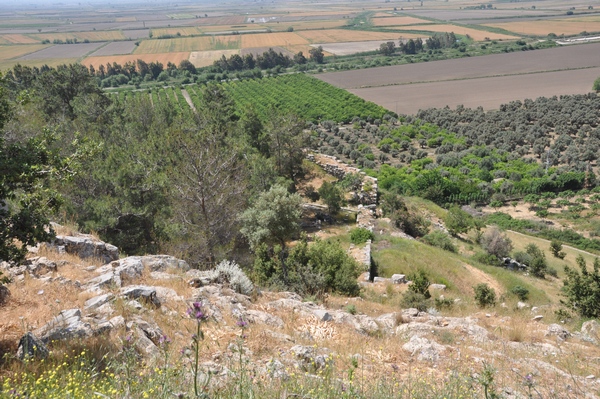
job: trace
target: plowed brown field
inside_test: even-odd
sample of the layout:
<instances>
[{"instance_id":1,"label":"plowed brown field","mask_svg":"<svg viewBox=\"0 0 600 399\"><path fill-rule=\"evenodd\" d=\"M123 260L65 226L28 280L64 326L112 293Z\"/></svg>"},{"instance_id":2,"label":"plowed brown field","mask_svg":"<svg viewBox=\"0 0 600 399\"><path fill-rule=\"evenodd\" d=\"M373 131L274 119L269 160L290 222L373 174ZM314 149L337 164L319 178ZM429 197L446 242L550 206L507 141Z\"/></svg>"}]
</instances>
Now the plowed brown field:
<instances>
[{"instance_id":1,"label":"plowed brown field","mask_svg":"<svg viewBox=\"0 0 600 399\"><path fill-rule=\"evenodd\" d=\"M401 34L386 32L354 31L335 29L330 29L328 30L318 30L297 32L299 35L307 40L310 44L323 43L352 42L364 41L387 40L397 40Z\"/></svg>"},{"instance_id":2,"label":"plowed brown field","mask_svg":"<svg viewBox=\"0 0 600 399\"><path fill-rule=\"evenodd\" d=\"M2 38L6 40L8 42L14 44L32 44L39 43L40 41L25 35L21 34L4 34L6 35L2 35Z\"/></svg>"},{"instance_id":3,"label":"plowed brown field","mask_svg":"<svg viewBox=\"0 0 600 399\"><path fill-rule=\"evenodd\" d=\"M463 35L469 35L473 40L482 41L488 38L492 40L502 40L517 39L517 36L513 36L485 31L447 24L448 25L413 25L402 27L395 27L394 29L399 31L408 30L418 30L434 32L452 32Z\"/></svg>"},{"instance_id":4,"label":"plowed brown field","mask_svg":"<svg viewBox=\"0 0 600 399\"><path fill-rule=\"evenodd\" d=\"M386 67L323 74L315 76L338 87L344 88L365 99L374 102L395 112L411 114L423 108L463 105L470 107L482 106L486 109L493 109L504 103L514 100L532 99L543 96L584 93L591 91L593 81L600 75L600 43L593 43L526 52L513 53Z\"/></svg>"},{"instance_id":5,"label":"plowed brown field","mask_svg":"<svg viewBox=\"0 0 600 399\"><path fill-rule=\"evenodd\" d=\"M44 45L41 44L37 45L20 45L0 46L0 60L7 60L15 58L38 51L51 46L46 44Z\"/></svg>"},{"instance_id":6,"label":"plowed brown field","mask_svg":"<svg viewBox=\"0 0 600 399\"><path fill-rule=\"evenodd\" d=\"M487 110L496 109L502 104L515 100L533 99L543 96L547 97L571 94L584 94L591 91L592 83L600 74L600 67L589 69L583 69L572 71L551 72L489 78L472 79L461 81L449 81L348 90L364 99L376 103L394 112L405 114L415 114L419 109L449 107L453 108L461 104L466 107L475 108L480 106Z\"/></svg>"},{"instance_id":7,"label":"plowed brown field","mask_svg":"<svg viewBox=\"0 0 600 399\"><path fill-rule=\"evenodd\" d=\"M426 63L412 64L329 73L316 75L316 77L334 85L345 89L394 85L404 85L413 83L476 78L523 74L529 73L593 67L600 67L600 43L577 45L525 52L518 52L431 62Z\"/></svg>"}]
</instances>

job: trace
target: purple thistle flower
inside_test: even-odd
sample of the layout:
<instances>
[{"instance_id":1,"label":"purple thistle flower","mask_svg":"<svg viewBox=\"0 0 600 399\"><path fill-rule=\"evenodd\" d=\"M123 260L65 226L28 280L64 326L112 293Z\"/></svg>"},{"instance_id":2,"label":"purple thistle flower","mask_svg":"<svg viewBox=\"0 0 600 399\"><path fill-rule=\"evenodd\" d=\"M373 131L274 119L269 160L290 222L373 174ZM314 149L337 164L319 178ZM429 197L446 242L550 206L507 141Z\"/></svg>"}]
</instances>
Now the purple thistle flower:
<instances>
[{"instance_id":1,"label":"purple thistle flower","mask_svg":"<svg viewBox=\"0 0 600 399\"><path fill-rule=\"evenodd\" d=\"M241 317L240 317L237 322L236 325L239 327L243 328L247 327L248 323Z\"/></svg>"},{"instance_id":2,"label":"purple thistle flower","mask_svg":"<svg viewBox=\"0 0 600 399\"><path fill-rule=\"evenodd\" d=\"M170 338L168 336L164 335L162 335L159 339L159 345L168 344L171 342Z\"/></svg>"},{"instance_id":3,"label":"purple thistle flower","mask_svg":"<svg viewBox=\"0 0 600 399\"><path fill-rule=\"evenodd\" d=\"M208 317L205 312L204 309L202 302L194 302L190 308L188 308L187 312L188 316L194 318L199 322L206 319Z\"/></svg>"}]
</instances>

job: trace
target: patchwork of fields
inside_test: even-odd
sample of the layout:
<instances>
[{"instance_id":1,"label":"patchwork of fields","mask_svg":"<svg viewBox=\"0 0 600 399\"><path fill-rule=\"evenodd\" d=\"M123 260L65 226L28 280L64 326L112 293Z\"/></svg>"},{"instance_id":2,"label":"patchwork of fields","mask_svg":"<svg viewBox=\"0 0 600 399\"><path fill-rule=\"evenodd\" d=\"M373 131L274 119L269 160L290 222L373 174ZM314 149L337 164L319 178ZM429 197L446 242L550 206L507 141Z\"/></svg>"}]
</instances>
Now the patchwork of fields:
<instances>
[{"instance_id":1,"label":"patchwork of fields","mask_svg":"<svg viewBox=\"0 0 600 399\"><path fill-rule=\"evenodd\" d=\"M600 32L600 0L583 1L545 0L519 2L518 7L508 2L499 2L486 9L465 9L474 5L465 0L432 1L384 5L371 3L318 5L293 2L285 6L248 5L243 12L231 5L219 4L211 8L188 6L167 7L153 6L123 10L106 7L89 12L76 7L61 11L64 18L55 18L54 11L33 9L18 15L10 15L0 22L0 69L8 68L17 63L36 66L78 62L96 67L115 62L121 64L139 59L149 62L174 63L189 60L197 67L210 66L216 60L236 54L261 54L271 48L291 57L301 50L306 57L312 48L322 45L325 55L344 56L376 50L385 42L420 38L424 40L435 33L454 32L463 43L469 45L469 55L479 54L491 42L510 43L522 38L535 46L537 41L550 33L572 35L584 32ZM588 92L600 65L600 43L579 46L436 61L436 53L425 58L431 62L365 69L352 69L358 66L344 60L334 66L351 70L320 75L319 79L355 93L393 111L412 113L422 107L463 104L491 108L514 98L535 97L541 95ZM369 66L413 61L397 53L394 59L367 61ZM52 44L59 40L64 42L77 40L77 44Z\"/></svg>"}]
</instances>

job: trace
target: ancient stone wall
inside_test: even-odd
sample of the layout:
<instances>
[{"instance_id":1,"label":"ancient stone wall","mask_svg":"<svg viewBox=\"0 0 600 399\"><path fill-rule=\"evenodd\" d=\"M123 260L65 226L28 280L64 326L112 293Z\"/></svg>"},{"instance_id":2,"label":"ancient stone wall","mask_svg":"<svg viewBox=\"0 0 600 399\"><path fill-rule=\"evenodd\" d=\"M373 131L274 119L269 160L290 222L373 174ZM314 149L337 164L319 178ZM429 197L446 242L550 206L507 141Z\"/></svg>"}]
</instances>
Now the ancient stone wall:
<instances>
[{"instance_id":1,"label":"ancient stone wall","mask_svg":"<svg viewBox=\"0 0 600 399\"><path fill-rule=\"evenodd\" d=\"M341 180L348 174L360 174L363 178L361 189L356 193L358 202L363 205L377 205L377 192L378 194L377 178L368 176L358 168L348 165L336 157L318 153L310 153L306 156L308 160L314 162L325 170L325 172Z\"/></svg>"}]
</instances>

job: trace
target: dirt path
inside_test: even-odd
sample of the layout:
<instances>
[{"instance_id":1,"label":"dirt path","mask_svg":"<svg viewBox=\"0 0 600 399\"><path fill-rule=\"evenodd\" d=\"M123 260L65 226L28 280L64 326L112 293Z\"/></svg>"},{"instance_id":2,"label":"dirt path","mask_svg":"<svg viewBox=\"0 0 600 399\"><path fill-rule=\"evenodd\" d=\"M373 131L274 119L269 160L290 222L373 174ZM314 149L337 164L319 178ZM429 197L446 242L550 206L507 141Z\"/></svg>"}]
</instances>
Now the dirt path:
<instances>
[{"instance_id":1,"label":"dirt path","mask_svg":"<svg viewBox=\"0 0 600 399\"><path fill-rule=\"evenodd\" d=\"M590 252L573 247L572 246L563 244L562 246L565 248L568 248L574 251L576 251L594 257L598 257L598 255ZM511 230L506 230L514 234L526 237L532 237L541 240L545 242L549 243L552 241L543 238L532 236L527 235L522 233Z\"/></svg>"},{"instance_id":2,"label":"dirt path","mask_svg":"<svg viewBox=\"0 0 600 399\"><path fill-rule=\"evenodd\" d=\"M194 105L189 94L185 89L181 89L182 94L184 97L186 101L194 112L195 114L196 112L196 110Z\"/></svg>"},{"instance_id":3,"label":"dirt path","mask_svg":"<svg viewBox=\"0 0 600 399\"><path fill-rule=\"evenodd\" d=\"M463 265L473 277L476 282L486 283L498 293L504 292L504 288L492 277L486 273L464 262Z\"/></svg>"}]
</instances>

